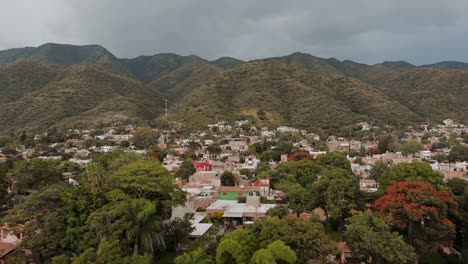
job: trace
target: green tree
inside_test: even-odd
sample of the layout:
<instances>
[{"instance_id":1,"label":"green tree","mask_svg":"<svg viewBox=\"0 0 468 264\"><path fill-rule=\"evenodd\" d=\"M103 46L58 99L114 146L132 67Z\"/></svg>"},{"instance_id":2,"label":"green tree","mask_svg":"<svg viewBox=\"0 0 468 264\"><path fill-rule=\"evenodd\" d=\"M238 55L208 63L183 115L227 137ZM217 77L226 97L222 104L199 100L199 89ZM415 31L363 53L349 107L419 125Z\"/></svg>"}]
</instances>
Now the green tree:
<instances>
[{"instance_id":1,"label":"green tree","mask_svg":"<svg viewBox=\"0 0 468 264\"><path fill-rule=\"evenodd\" d=\"M451 150L447 156L447 159L451 162L453 163L457 161L468 161L468 147L459 144L455 146L451 149Z\"/></svg>"},{"instance_id":2,"label":"green tree","mask_svg":"<svg viewBox=\"0 0 468 264\"><path fill-rule=\"evenodd\" d=\"M390 170L390 169L389 165L382 161L376 161L372 166L369 177L372 179L376 180L378 182L383 174Z\"/></svg>"},{"instance_id":3,"label":"green tree","mask_svg":"<svg viewBox=\"0 0 468 264\"><path fill-rule=\"evenodd\" d=\"M137 198L148 199L156 201L161 205L165 205L163 209L170 209L171 205L180 204L184 201L185 197L184 192L174 184L174 178L159 162L147 160L141 160L139 161L131 162L115 173L111 177L112 186L123 190L124 192Z\"/></svg>"},{"instance_id":4,"label":"green tree","mask_svg":"<svg viewBox=\"0 0 468 264\"><path fill-rule=\"evenodd\" d=\"M58 169L59 161L49 161L38 159L32 159L30 160L22 160L15 162L13 167L11 171L6 175L13 187L13 192L21 194L28 192L30 190L38 190L43 187L56 183L62 182L62 176Z\"/></svg>"},{"instance_id":5,"label":"green tree","mask_svg":"<svg viewBox=\"0 0 468 264\"><path fill-rule=\"evenodd\" d=\"M222 153L221 147L217 144L212 144L208 146L207 145L206 150L207 152L212 155L218 155Z\"/></svg>"},{"instance_id":6,"label":"green tree","mask_svg":"<svg viewBox=\"0 0 468 264\"><path fill-rule=\"evenodd\" d=\"M249 232L259 241L258 246L264 248L277 240L281 240L295 252L298 258L298 263L307 263L311 261L314 263L328 263L327 256L337 254L336 245L327 235L322 224L318 222L307 221L302 219L287 217L280 219L276 217L268 217L256 222L248 228Z\"/></svg>"},{"instance_id":7,"label":"green tree","mask_svg":"<svg viewBox=\"0 0 468 264\"><path fill-rule=\"evenodd\" d=\"M236 184L236 179L232 172L228 171L224 171L220 178L222 187L223 186L235 186Z\"/></svg>"},{"instance_id":8,"label":"green tree","mask_svg":"<svg viewBox=\"0 0 468 264\"><path fill-rule=\"evenodd\" d=\"M193 150L201 149L202 147L200 143L195 141L189 141L188 144L188 149Z\"/></svg>"},{"instance_id":9,"label":"green tree","mask_svg":"<svg viewBox=\"0 0 468 264\"><path fill-rule=\"evenodd\" d=\"M418 181L427 182L437 187L442 185L443 181L443 175L433 170L429 164L416 161L411 162L413 163L401 163L393 166L390 170L383 173L380 178L379 185L379 192L384 193L387 188L397 182L406 181Z\"/></svg>"},{"instance_id":10,"label":"green tree","mask_svg":"<svg viewBox=\"0 0 468 264\"><path fill-rule=\"evenodd\" d=\"M392 152L396 152L400 150L401 146L397 135L391 135L387 134L389 135L384 135L378 138L378 149L380 153L385 153L388 151Z\"/></svg>"},{"instance_id":11,"label":"green tree","mask_svg":"<svg viewBox=\"0 0 468 264\"><path fill-rule=\"evenodd\" d=\"M364 213L353 216L344 234L345 239L352 249L353 255L358 256L360 255L372 257L372 263L410 263L416 259L416 255L413 248L409 245L405 243L404 238L396 232L392 232L390 226L385 218L377 214L373 214L365 211Z\"/></svg>"},{"instance_id":12,"label":"green tree","mask_svg":"<svg viewBox=\"0 0 468 264\"><path fill-rule=\"evenodd\" d=\"M311 192L310 190L311 197L309 207L310 211L318 207L323 209L327 218L331 216L333 209L333 218L338 221L337 223L342 225L342 220L349 215L349 209L357 209L362 206L361 196L359 190L359 181L358 177L348 170L339 168L335 169L332 169L325 171L320 179L310 186Z\"/></svg>"},{"instance_id":13,"label":"green tree","mask_svg":"<svg viewBox=\"0 0 468 264\"><path fill-rule=\"evenodd\" d=\"M424 146L420 143L417 141L412 140L405 143L401 149L401 151L404 156L413 155L418 152L422 150L423 150Z\"/></svg>"},{"instance_id":14,"label":"green tree","mask_svg":"<svg viewBox=\"0 0 468 264\"><path fill-rule=\"evenodd\" d=\"M276 264L276 263L275 259L270 250L266 249L261 249L257 251L256 251L252 257L249 263L252 264Z\"/></svg>"},{"instance_id":15,"label":"green tree","mask_svg":"<svg viewBox=\"0 0 468 264\"><path fill-rule=\"evenodd\" d=\"M133 241L133 255L136 255L140 253L153 253L156 248L165 248L165 243L163 237L163 221L156 207L156 204L149 200L140 198L132 200L128 205L126 215L131 224L131 226L126 232L128 240Z\"/></svg>"},{"instance_id":16,"label":"green tree","mask_svg":"<svg viewBox=\"0 0 468 264\"><path fill-rule=\"evenodd\" d=\"M344 153L334 152L328 152L325 154L319 155L316 160L317 163L321 166L326 169L334 169L339 168L351 172L351 164Z\"/></svg>"},{"instance_id":17,"label":"green tree","mask_svg":"<svg viewBox=\"0 0 468 264\"><path fill-rule=\"evenodd\" d=\"M326 191L325 196L326 206L330 219L334 221L340 227L344 227L344 220L351 215L350 211L353 209L357 209L362 208L362 198L361 193L359 189L359 180L355 177L348 177L346 178L336 179L332 179L329 181L329 185Z\"/></svg>"},{"instance_id":18,"label":"green tree","mask_svg":"<svg viewBox=\"0 0 468 264\"><path fill-rule=\"evenodd\" d=\"M267 245L267 249L272 255L277 263L294 263L297 261L297 257L295 252L281 240L277 240Z\"/></svg>"},{"instance_id":19,"label":"green tree","mask_svg":"<svg viewBox=\"0 0 468 264\"><path fill-rule=\"evenodd\" d=\"M132 140L133 144L134 145L139 148L146 149L150 146L152 145L156 145L159 134L154 130L148 127L141 127L143 128L139 128L134 132Z\"/></svg>"},{"instance_id":20,"label":"green tree","mask_svg":"<svg viewBox=\"0 0 468 264\"><path fill-rule=\"evenodd\" d=\"M165 224L165 241L167 248L173 251L178 252L180 247L180 243L186 242L191 232L196 229L192 225L191 221L192 215L187 215L182 218L176 218L172 220Z\"/></svg>"},{"instance_id":21,"label":"green tree","mask_svg":"<svg viewBox=\"0 0 468 264\"><path fill-rule=\"evenodd\" d=\"M130 142L126 140L124 140L120 142L120 147L123 148L128 148L130 146Z\"/></svg>"},{"instance_id":22,"label":"green tree","mask_svg":"<svg viewBox=\"0 0 468 264\"><path fill-rule=\"evenodd\" d=\"M50 260L53 256L58 256L66 252L79 253L80 243L85 232L84 226L88 217L93 211L102 206L105 201L101 195L91 193L87 189L80 187L73 187L65 185L50 185L39 193L29 196L23 204L11 211L7 217L7 222L18 223L30 221L32 219L37 219L31 222L25 227L25 231L28 235L23 239L21 245L31 250L34 260L38 263Z\"/></svg>"},{"instance_id":23,"label":"green tree","mask_svg":"<svg viewBox=\"0 0 468 264\"><path fill-rule=\"evenodd\" d=\"M446 161L447 159L447 155L445 154L437 154L433 156L432 155L432 159L440 163L442 163Z\"/></svg>"},{"instance_id":24,"label":"green tree","mask_svg":"<svg viewBox=\"0 0 468 264\"><path fill-rule=\"evenodd\" d=\"M306 206L309 204L310 198L309 192L307 192L305 188L298 184L284 181L279 184L278 188L284 191L286 200L288 201L288 208L298 215L306 210Z\"/></svg>"},{"instance_id":25,"label":"green tree","mask_svg":"<svg viewBox=\"0 0 468 264\"><path fill-rule=\"evenodd\" d=\"M19 140L21 143L26 142L24 141L28 138L27 137L25 130L23 130L21 136L20 134Z\"/></svg>"},{"instance_id":26,"label":"green tree","mask_svg":"<svg viewBox=\"0 0 468 264\"><path fill-rule=\"evenodd\" d=\"M90 192L98 192L102 187L106 179L106 173L103 168L99 163L95 162L90 162L86 167L85 173L83 175L82 180L82 184L87 187L92 191Z\"/></svg>"},{"instance_id":27,"label":"green tree","mask_svg":"<svg viewBox=\"0 0 468 264\"><path fill-rule=\"evenodd\" d=\"M242 264L246 264L250 257L242 246L238 241L231 239L223 239L219 245L216 251L216 264L229 264L233 263Z\"/></svg>"},{"instance_id":28,"label":"green tree","mask_svg":"<svg viewBox=\"0 0 468 264\"><path fill-rule=\"evenodd\" d=\"M459 205L459 215L451 215L450 218L454 220L454 222L457 226L457 231L458 229L457 235L456 246L460 247L467 244L468 240L468 181L459 178L455 178L447 181L447 187L450 189Z\"/></svg>"},{"instance_id":29,"label":"green tree","mask_svg":"<svg viewBox=\"0 0 468 264\"><path fill-rule=\"evenodd\" d=\"M203 249L199 248L198 248L194 250L177 257L174 259L174 263L177 264L195 264L193 263L202 264L213 264L214 262L211 258Z\"/></svg>"},{"instance_id":30,"label":"green tree","mask_svg":"<svg viewBox=\"0 0 468 264\"><path fill-rule=\"evenodd\" d=\"M192 159L188 159L184 160L179 169L176 173L176 177L183 179L187 179L188 180L190 176L192 176L196 171L196 170L192 162Z\"/></svg>"},{"instance_id":31,"label":"green tree","mask_svg":"<svg viewBox=\"0 0 468 264\"><path fill-rule=\"evenodd\" d=\"M292 161L284 162L279 164L276 170L278 175L271 180L277 183L280 179L284 179L290 182L297 183L305 188L310 184L316 181L317 175L321 172L323 164L318 165L316 161L310 160L302 160L298 161Z\"/></svg>"},{"instance_id":32,"label":"green tree","mask_svg":"<svg viewBox=\"0 0 468 264\"><path fill-rule=\"evenodd\" d=\"M272 208L267 211L267 215L274 217L282 218L288 216L289 212L289 210L287 206L283 205L278 205Z\"/></svg>"}]
</instances>

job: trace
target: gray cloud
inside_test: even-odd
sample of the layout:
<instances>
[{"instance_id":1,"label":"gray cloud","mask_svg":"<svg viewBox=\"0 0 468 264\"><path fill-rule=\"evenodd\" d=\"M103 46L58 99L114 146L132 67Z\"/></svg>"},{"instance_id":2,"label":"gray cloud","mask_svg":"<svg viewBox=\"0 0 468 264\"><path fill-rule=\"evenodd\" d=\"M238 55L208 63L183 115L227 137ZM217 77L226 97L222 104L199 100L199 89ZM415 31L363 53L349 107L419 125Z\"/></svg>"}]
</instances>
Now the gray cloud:
<instances>
[{"instance_id":1,"label":"gray cloud","mask_svg":"<svg viewBox=\"0 0 468 264\"><path fill-rule=\"evenodd\" d=\"M0 49L28 46L37 46L47 42L79 44L101 44L119 57L130 57L166 52L172 52L185 55L194 54L210 59L226 56L249 59L286 55L296 51L306 52L319 57L333 57L367 63L375 63L387 60L404 60L417 64L431 63L444 60L468 61L467 45L468 41L468 0L333 0L325 1L305 0L295 1L273 0L168 0L164 1L146 0L40 0L3 0L0 16Z\"/></svg>"}]
</instances>

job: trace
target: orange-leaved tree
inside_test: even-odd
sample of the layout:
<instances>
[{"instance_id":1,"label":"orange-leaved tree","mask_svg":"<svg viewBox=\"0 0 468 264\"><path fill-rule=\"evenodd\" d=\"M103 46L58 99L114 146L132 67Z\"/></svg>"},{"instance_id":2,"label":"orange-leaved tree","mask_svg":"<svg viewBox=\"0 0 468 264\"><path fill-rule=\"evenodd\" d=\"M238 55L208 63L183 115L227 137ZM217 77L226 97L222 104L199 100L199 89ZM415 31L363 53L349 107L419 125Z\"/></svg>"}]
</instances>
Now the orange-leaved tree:
<instances>
[{"instance_id":1,"label":"orange-leaved tree","mask_svg":"<svg viewBox=\"0 0 468 264\"><path fill-rule=\"evenodd\" d=\"M387 193L378 199L374 205L374 209L380 214L389 218L393 226L401 232L405 237L408 243L421 253L437 251L442 246L450 246L455 236L455 225L448 219L448 215L457 215L458 205L451 192L445 190L439 191L434 187L428 183L413 181L407 181L405 182L398 182L388 188Z\"/></svg>"}]
</instances>

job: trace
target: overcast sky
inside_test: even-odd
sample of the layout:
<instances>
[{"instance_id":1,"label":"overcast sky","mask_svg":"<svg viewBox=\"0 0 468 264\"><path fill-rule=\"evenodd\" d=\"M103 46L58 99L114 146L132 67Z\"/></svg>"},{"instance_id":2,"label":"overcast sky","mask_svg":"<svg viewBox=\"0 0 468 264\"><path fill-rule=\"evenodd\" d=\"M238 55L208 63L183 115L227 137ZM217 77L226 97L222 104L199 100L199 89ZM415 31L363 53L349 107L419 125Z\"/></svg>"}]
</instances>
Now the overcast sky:
<instances>
[{"instance_id":1,"label":"overcast sky","mask_svg":"<svg viewBox=\"0 0 468 264\"><path fill-rule=\"evenodd\" d=\"M455 60L468 62L468 0L302 0L298 1L288 0L169 0L165 1L143 0L2 0L0 12L0 50L17 47L36 46L49 42L75 44L100 44L119 57L133 57L158 53L171 52L183 55L195 54L207 59L215 59L222 56L230 56L245 60L284 55L299 51L322 57L334 57L341 60L348 59L365 63L376 63L387 60L404 60L416 64L432 63L445 60Z\"/></svg>"}]
</instances>

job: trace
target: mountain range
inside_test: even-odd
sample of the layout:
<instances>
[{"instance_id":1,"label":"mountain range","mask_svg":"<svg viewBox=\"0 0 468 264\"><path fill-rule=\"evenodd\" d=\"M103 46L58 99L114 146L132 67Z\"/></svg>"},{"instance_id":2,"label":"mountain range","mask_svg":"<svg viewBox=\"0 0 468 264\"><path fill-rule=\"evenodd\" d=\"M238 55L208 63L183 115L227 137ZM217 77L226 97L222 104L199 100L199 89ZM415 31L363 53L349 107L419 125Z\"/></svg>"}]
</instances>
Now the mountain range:
<instances>
[{"instance_id":1,"label":"mountain range","mask_svg":"<svg viewBox=\"0 0 468 264\"><path fill-rule=\"evenodd\" d=\"M439 122L447 118L462 122L468 120L468 64L460 62L442 62L429 65L416 66L403 61L385 62L373 65L362 64L347 60L341 61L333 58L325 59L298 52L286 56L247 61L226 57L212 61L206 60L194 55L184 56L168 53L125 59L118 58L100 45L80 46L48 43L38 47L19 48L0 51L0 131L15 131L23 129L41 131L53 126L64 127L84 127L121 121L146 122L163 121L164 99L169 99L169 120L181 123L191 128L202 128L209 122L248 118L260 125L273 126L284 124L307 129L336 129L362 121L370 121L385 124L409 124L419 122Z\"/></svg>"}]
</instances>

